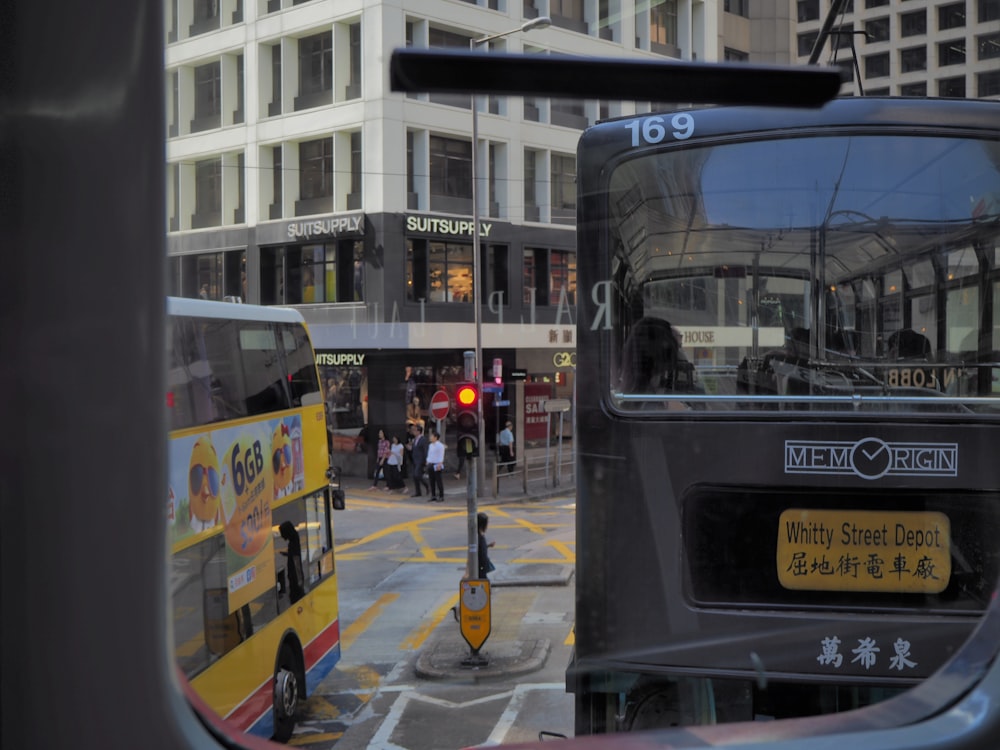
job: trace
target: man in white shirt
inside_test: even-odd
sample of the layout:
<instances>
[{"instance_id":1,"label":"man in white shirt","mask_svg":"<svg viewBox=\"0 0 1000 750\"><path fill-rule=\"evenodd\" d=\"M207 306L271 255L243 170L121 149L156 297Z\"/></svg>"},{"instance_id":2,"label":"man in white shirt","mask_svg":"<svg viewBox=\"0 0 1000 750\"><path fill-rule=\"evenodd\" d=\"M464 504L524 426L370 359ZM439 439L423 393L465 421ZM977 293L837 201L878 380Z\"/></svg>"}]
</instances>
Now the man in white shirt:
<instances>
[{"instance_id":1,"label":"man in white shirt","mask_svg":"<svg viewBox=\"0 0 1000 750\"><path fill-rule=\"evenodd\" d=\"M427 470L430 488L430 497L427 502L443 502L444 498L443 480L442 478L444 466L445 448L436 430L430 429L429 434L430 443L427 452Z\"/></svg>"},{"instance_id":2,"label":"man in white shirt","mask_svg":"<svg viewBox=\"0 0 1000 750\"><path fill-rule=\"evenodd\" d=\"M499 457L501 466L506 466L508 473L513 472L515 464L514 449L514 438L512 430L512 422L507 421L504 428L499 435Z\"/></svg>"}]
</instances>

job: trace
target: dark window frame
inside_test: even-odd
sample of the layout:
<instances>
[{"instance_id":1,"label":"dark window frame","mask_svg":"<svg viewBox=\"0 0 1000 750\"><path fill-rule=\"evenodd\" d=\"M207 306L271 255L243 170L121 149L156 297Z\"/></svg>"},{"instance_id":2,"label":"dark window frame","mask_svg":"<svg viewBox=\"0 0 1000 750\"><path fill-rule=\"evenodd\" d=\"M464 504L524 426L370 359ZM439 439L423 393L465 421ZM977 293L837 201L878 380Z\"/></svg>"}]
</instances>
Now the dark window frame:
<instances>
[{"instance_id":1,"label":"dark window frame","mask_svg":"<svg viewBox=\"0 0 1000 750\"><path fill-rule=\"evenodd\" d=\"M870 44L889 41L891 37L890 24L890 16L882 16L875 18L867 19L864 23L865 39L866 44Z\"/></svg>"},{"instance_id":2,"label":"dark window frame","mask_svg":"<svg viewBox=\"0 0 1000 750\"><path fill-rule=\"evenodd\" d=\"M900 14L900 21L899 28L901 37L906 37L927 34L927 16L925 7L918 10Z\"/></svg>"},{"instance_id":3,"label":"dark window frame","mask_svg":"<svg viewBox=\"0 0 1000 750\"><path fill-rule=\"evenodd\" d=\"M938 30L946 30L956 28L964 28L966 25L966 3L963 1L937 6L938 24Z\"/></svg>"},{"instance_id":4,"label":"dark window frame","mask_svg":"<svg viewBox=\"0 0 1000 750\"><path fill-rule=\"evenodd\" d=\"M216 60L194 68L194 116L191 122L191 132L198 132L209 129L221 127L222 93L221 60Z\"/></svg>"},{"instance_id":5,"label":"dark window frame","mask_svg":"<svg viewBox=\"0 0 1000 750\"><path fill-rule=\"evenodd\" d=\"M797 0L796 8L797 14L797 19L799 23L817 20L820 18L820 5L819 0Z\"/></svg>"},{"instance_id":6,"label":"dark window frame","mask_svg":"<svg viewBox=\"0 0 1000 750\"><path fill-rule=\"evenodd\" d=\"M938 42L937 46L938 66L943 67L957 65L965 65L967 58L967 52L965 38L954 39Z\"/></svg>"},{"instance_id":7,"label":"dark window frame","mask_svg":"<svg viewBox=\"0 0 1000 750\"><path fill-rule=\"evenodd\" d=\"M927 49L925 45L917 46L899 50L900 66L900 73L906 73L927 70Z\"/></svg>"},{"instance_id":8,"label":"dark window frame","mask_svg":"<svg viewBox=\"0 0 1000 750\"><path fill-rule=\"evenodd\" d=\"M216 226L221 223L222 201L222 156L195 162L195 212L192 218L193 228L200 228L210 226Z\"/></svg>"},{"instance_id":9,"label":"dark window frame","mask_svg":"<svg viewBox=\"0 0 1000 750\"><path fill-rule=\"evenodd\" d=\"M429 161L430 195L448 198L472 199L472 147L471 140L453 138L437 135L430 135L428 152Z\"/></svg>"},{"instance_id":10,"label":"dark window frame","mask_svg":"<svg viewBox=\"0 0 1000 750\"><path fill-rule=\"evenodd\" d=\"M334 192L333 167L333 138L327 137L299 143L299 166L300 170L299 189L300 200L311 200L332 197Z\"/></svg>"},{"instance_id":11,"label":"dark window frame","mask_svg":"<svg viewBox=\"0 0 1000 750\"><path fill-rule=\"evenodd\" d=\"M299 110L333 103L333 34L328 31L299 39L298 44L298 95L295 99L294 108Z\"/></svg>"},{"instance_id":12,"label":"dark window frame","mask_svg":"<svg viewBox=\"0 0 1000 750\"><path fill-rule=\"evenodd\" d=\"M1000 57L1000 32L976 36L977 56L977 60L992 59Z\"/></svg>"},{"instance_id":13,"label":"dark window frame","mask_svg":"<svg viewBox=\"0 0 1000 750\"><path fill-rule=\"evenodd\" d=\"M550 192L552 219L552 223L575 223L577 202L576 181L577 174L575 156L556 152L550 152Z\"/></svg>"},{"instance_id":14,"label":"dark window frame","mask_svg":"<svg viewBox=\"0 0 1000 750\"><path fill-rule=\"evenodd\" d=\"M890 68L891 64L889 51L877 54L865 56L864 60L865 80L890 76Z\"/></svg>"}]
</instances>

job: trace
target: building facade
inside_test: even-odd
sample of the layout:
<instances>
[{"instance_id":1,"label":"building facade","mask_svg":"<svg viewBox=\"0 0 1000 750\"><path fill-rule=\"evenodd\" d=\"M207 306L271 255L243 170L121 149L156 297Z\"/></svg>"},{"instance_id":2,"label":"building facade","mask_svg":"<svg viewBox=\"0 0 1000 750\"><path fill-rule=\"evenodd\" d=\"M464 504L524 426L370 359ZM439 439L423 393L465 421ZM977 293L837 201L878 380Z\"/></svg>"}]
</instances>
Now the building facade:
<instances>
[{"instance_id":1,"label":"building facade","mask_svg":"<svg viewBox=\"0 0 1000 750\"><path fill-rule=\"evenodd\" d=\"M399 433L415 396L426 421L432 394L463 379L463 352L475 348L473 292L472 148L476 148L482 308L483 373L489 380L494 359L503 361L505 389L486 398L487 442L506 418L513 418L521 441L544 440L550 431L542 406L547 398L572 398L576 340L575 148L582 129L602 118L649 109L651 102L588 101L537 97L479 97L477 145L472 145L470 96L404 95L389 91L387 69L391 50L405 46L469 48L473 39L505 33L487 46L490 51L787 63L801 58L822 0L763 0L752 8L747 0L439 0L405 3L362 0L165 0L168 203L167 208L170 294L299 307L309 322L335 430L333 445L337 451L364 453L379 428ZM993 51L1000 21L987 21L993 28L963 39ZM925 0L885 0L888 8L925 9L929 21L940 17ZM548 28L505 35L540 15L552 19ZM968 74L966 91L989 79L985 71ZM992 15L999 0L966 0ZM868 29L868 10L854 25ZM901 17L890 17L890 37ZM929 54L941 46L927 38Z\"/></svg>"},{"instance_id":2,"label":"building facade","mask_svg":"<svg viewBox=\"0 0 1000 750\"><path fill-rule=\"evenodd\" d=\"M850 80L843 92L858 95L886 95L1000 99L1000 0L846 0L820 62L841 64ZM806 63L832 2L828 0L797 0L796 54L794 61Z\"/></svg>"}]
</instances>

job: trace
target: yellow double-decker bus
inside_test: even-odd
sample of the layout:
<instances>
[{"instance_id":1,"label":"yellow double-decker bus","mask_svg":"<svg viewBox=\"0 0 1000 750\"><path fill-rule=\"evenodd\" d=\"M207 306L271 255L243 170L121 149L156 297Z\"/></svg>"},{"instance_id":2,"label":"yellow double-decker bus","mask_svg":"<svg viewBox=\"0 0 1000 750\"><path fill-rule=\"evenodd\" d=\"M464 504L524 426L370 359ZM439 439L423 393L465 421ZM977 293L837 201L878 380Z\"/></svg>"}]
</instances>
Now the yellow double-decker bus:
<instances>
[{"instance_id":1,"label":"yellow double-decker bus","mask_svg":"<svg viewBox=\"0 0 1000 750\"><path fill-rule=\"evenodd\" d=\"M169 438L167 511L171 538L171 583L175 659L196 693L227 723L243 731L284 741L292 735L297 707L339 660L340 646L326 419L311 343L301 315L293 310L170 298L167 303L167 403Z\"/></svg>"}]
</instances>

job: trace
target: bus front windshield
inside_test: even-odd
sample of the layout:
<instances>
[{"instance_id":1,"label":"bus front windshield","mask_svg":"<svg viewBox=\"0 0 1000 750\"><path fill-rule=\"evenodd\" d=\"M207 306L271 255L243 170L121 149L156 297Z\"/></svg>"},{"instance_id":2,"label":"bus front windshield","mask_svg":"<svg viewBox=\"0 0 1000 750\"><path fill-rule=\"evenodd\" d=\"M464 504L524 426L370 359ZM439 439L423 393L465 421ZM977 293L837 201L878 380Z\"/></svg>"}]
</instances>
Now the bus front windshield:
<instances>
[{"instance_id":1,"label":"bus front windshield","mask_svg":"<svg viewBox=\"0 0 1000 750\"><path fill-rule=\"evenodd\" d=\"M1000 142L934 135L834 135L726 143L648 153L619 164L609 178L609 243L615 251L610 272L620 294L618 356L612 358L612 398L622 409L676 409L681 392L687 408L786 408L963 412L994 408L990 398L1000 392L1000 304L1000 281L995 276L1000 219Z\"/></svg>"}]
</instances>

